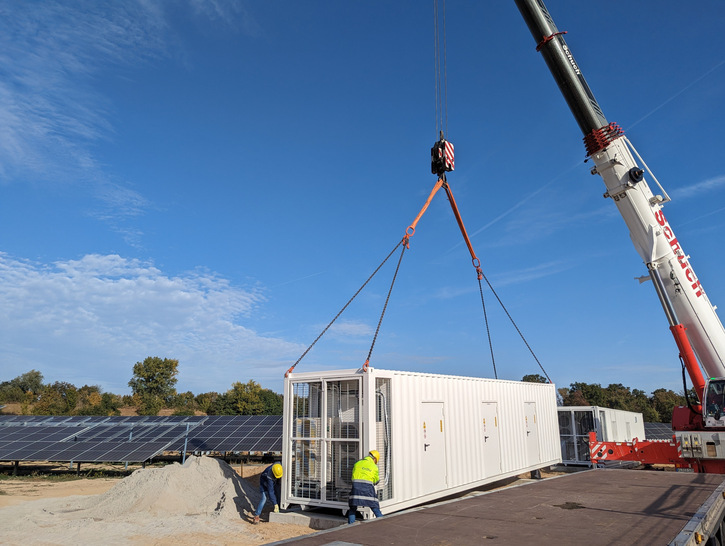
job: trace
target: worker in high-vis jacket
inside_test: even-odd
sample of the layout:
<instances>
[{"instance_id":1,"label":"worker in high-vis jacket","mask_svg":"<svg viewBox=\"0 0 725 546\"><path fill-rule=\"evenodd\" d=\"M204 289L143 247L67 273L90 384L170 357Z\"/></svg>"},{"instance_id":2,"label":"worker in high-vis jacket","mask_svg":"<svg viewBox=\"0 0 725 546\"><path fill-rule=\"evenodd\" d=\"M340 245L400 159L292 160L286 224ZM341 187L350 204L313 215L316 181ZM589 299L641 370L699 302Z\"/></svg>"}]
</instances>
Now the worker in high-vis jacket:
<instances>
[{"instance_id":1,"label":"worker in high-vis jacket","mask_svg":"<svg viewBox=\"0 0 725 546\"><path fill-rule=\"evenodd\" d=\"M253 524L258 524L260 520L260 516L268 498L274 506L274 512L279 512L279 503L281 479L283 475L283 468L281 464L276 463L266 468L260 476L260 483L259 490L261 494L261 498L254 516Z\"/></svg>"},{"instance_id":2,"label":"worker in high-vis jacket","mask_svg":"<svg viewBox=\"0 0 725 546\"><path fill-rule=\"evenodd\" d=\"M349 497L348 524L354 524L356 517L356 513L357 507L370 507L375 517L382 517L375 487L379 481L379 477L378 464L380 456L379 452L372 449L366 457L356 462L353 467L352 476L352 489Z\"/></svg>"}]
</instances>

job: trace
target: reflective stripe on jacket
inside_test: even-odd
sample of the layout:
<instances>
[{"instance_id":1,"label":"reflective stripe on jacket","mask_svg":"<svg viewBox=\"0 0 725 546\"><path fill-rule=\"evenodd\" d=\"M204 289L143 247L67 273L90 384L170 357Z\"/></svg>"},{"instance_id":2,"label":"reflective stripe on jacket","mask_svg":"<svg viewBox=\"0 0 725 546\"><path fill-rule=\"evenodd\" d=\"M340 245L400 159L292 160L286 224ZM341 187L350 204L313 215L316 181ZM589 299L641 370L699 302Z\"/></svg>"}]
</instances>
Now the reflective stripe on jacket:
<instances>
[{"instance_id":1,"label":"reflective stripe on jacket","mask_svg":"<svg viewBox=\"0 0 725 546\"><path fill-rule=\"evenodd\" d=\"M352 489L348 501L349 507L364 506L379 508L379 504L377 494L374 487L379 481L379 475L378 468L371 456L368 456L355 463L352 473Z\"/></svg>"}]
</instances>

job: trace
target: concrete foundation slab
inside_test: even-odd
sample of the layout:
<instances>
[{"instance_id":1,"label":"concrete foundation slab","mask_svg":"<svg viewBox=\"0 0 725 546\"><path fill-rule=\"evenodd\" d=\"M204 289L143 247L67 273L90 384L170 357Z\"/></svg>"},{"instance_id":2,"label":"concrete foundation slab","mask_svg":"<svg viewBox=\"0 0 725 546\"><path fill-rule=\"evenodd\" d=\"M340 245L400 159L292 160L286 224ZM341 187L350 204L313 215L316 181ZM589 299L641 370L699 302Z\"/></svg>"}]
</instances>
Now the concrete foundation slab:
<instances>
[{"instance_id":1,"label":"concrete foundation slab","mask_svg":"<svg viewBox=\"0 0 725 546\"><path fill-rule=\"evenodd\" d=\"M269 518L269 522L291 524L305 526L312 529L321 530L331 529L343 525L347 525L347 519L342 516L338 516L312 511L298 511L295 510L276 513L270 511Z\"/></svg>"}]
</instances>

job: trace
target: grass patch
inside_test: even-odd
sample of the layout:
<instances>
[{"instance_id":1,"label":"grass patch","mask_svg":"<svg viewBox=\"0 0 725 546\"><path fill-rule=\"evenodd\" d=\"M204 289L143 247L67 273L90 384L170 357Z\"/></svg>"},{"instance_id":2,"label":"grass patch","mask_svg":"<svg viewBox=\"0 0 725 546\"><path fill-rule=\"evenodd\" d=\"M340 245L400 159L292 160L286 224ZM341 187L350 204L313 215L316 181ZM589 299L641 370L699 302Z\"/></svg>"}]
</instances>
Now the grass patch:
<instances>
[{"instance_id":1,"label":"grass patch","mask_svg":"<svg viewBox=\"0 0 725 546\"><path fill-rule=\"evenodd\" d=\"M61 467L49 465L44 467L20 466L17 475L14 475L14 469L12 466L8 467L0 467L0 482L12 480L53 482L67 482L85 479L123 478L128 476L139 467L134 466L127 469L123 466L116 468L92 468L85 469L81 464L81 470L79 474L76 467L70 469L66 464Z\"/></svg>"},{"instance_id":2,"label":"grass patch","mask_svg":"<svg viewBox=\"0 0 725 546\"><path fill-rule=\"evenodd\" d=\"M32 482L33 481L65 482L70 481L74 481L82 478L83 476L79 477L75 475L63 474L57 474L33 472L29 473L22 473L15 476L11 473L4 473L0 474L0 482L5 481L15 481L15 480Z\"/></svg>"}]
</instances>

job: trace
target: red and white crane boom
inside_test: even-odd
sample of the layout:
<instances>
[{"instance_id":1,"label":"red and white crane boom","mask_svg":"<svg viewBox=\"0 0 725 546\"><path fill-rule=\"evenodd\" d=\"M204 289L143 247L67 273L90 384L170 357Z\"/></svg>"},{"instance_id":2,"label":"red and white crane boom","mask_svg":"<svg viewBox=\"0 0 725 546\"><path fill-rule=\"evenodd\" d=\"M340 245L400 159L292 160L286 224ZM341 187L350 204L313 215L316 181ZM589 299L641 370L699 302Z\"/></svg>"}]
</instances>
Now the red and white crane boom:
<instances>
[{"instance_id":1,"label":"red and white crane boom","mask_svg":"<svg viewBox=\"0 0 725 546\"><path fill-rule=\"evenodd\" d=\"M616 123L608 122L587 83L577 62L542 0L514 0L531 32L543 57L582 131L587 154L593 162L592 174L600 174L606 187L605 197L613 200L628 227L633 244L646 266L693 384L703 406L703 413L694 413L691 408L682 408L673 415L673 429L681 431L705 431L705 427L711 427L707 434L678 435L678 441L682 442L683 456L718 460L700 470L725 472L725 443L725 433L715 429L725 429L725 330L691 264L689 258L662 211L663 206L669 199L664 191L660 194L653 193L644 176L646 165ZM709 400L719 397L718 403L711 406ZM707 382L703 376L700 365L707 375Z\"/></svg>"}]
</instances>

